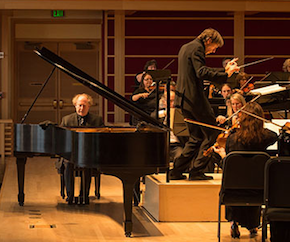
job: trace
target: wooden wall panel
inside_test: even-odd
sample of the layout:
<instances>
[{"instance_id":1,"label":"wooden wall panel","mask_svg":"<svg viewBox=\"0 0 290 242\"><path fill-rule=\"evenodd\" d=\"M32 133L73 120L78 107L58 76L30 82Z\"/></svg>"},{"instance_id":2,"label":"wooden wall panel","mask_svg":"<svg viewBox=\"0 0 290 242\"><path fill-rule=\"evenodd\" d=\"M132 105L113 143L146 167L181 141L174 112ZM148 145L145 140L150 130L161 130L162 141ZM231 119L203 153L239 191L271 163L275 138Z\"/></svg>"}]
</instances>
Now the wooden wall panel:
<instances>
[{"instance_id":1,"label":"wooden wall panel","mask_svg":"<svg viewBox=\"0 0 290 242\"><path fill-rule=\"evenodd\" d=\"M290 13L257 13L245 17L245 54L246 58L245 63L268 57L273 55L274 59L267 62L251 66L245 68L245 72L249 74L254 76L253 81L257 81L261 79L266 73L274 71L282 71L282 67L283 63L286 59L290 57L290 49L286 46L290 46L290 34L288 30L290 23Z\"/></svg>"},{"instance_id":2,"label":"wooden wall panel","mask_svg":"<svg viewBox=\"0 0 290 242\"><path fill-rule=\"evenodd\" d=\"M221 63L223 58L228 56L232 57L234 53L234 43L233 39L234 31L234 20L233 13L229 14L225 12L171 12L166 11L162 12L158 11L137 11L125 17L125 93L125 97L129 100L134 88L134 80L135 74L143 70L144 65L146 61L153 59L157 61L159 70L169 63L172 59L176 60L170 66L173 78L176 82L177 76L177 58L179 50L182 45L191 41L205 29L211 27L216 29L225 37L225 43L224 47L220 48L215 55L210 55L207 59L209 66L217 67L221 67ZM107 38L108 66L107 74L111 77L115 75L112 61L115 57L114 43L114 16L111 12L105 24L107 24L108 34ZM108 120L112 120L114 116L114 111L110 105L108 105ZM129 115L125 114L125 121L129 122Z\"/></svg>"}]
</instances>

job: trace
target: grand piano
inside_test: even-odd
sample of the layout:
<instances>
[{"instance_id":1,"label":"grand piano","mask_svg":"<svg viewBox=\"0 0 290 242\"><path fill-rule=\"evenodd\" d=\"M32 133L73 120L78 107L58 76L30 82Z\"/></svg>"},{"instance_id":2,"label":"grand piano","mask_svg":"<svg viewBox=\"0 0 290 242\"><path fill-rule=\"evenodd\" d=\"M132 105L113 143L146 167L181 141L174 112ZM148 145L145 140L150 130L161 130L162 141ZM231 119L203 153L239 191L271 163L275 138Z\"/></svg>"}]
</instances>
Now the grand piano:
<instances>
[{"instance_id":1,"label":"grand piano","mask_svg":"<svg viewBox=\"0 0 290 242\"><path fill-rule=\"evenodd\" d=\"M15 124L15 129L14 156L16 157L18 177L18 187L19 189L18 200L20 206L24 206L24 185L25 165L28 157L43 155L58 155L68 160L74 161L74 167L87 168L96 168L102 173L115 176L121 180L123 184L124 222L124 229L126 237L130 237L132 232L132 201L134 185L139 178L145 175L150 174L157 173L160 169L165 170L169 168L169 138L168 133L169 129L164 125L150 116L119 94L115 92L44 47L35 51L43 59L97 93L108 99L112 102L139 119L144 121L144 123L135 127L115 127L93 128L65 128L50 124Z\"/></svg>"}]
</instances>

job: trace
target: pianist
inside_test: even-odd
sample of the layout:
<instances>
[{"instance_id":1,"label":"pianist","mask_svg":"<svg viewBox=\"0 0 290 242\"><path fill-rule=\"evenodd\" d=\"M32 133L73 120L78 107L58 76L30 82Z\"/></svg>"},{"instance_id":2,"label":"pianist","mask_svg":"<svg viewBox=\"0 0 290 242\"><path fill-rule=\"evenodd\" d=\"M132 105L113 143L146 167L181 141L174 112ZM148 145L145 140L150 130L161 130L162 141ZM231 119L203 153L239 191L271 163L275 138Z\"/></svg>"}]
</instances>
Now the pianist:
<instances>
[{"instance_id":1,"label":"pianist","mask_svg":"<svg viewBox=\"0 0 290 242\"><path fill-rule=\"evenodd\" d=\"M63 117L62 119L61 126L68 127L84 126L89 127L98 127L103 126L103 121L101 117L89 112L90 107L93 103L93 98L89 95L84 93L82 94L78 94L72 98L72 102L74 106L76 111L73 113ZM67 202L72 203L74 195L74 177L73 175L74 165L71 161L63 160L64 169L65 185L67 193ZM91 179L91 169L85 168L85 203L88 204L89 202L89 194ZM81 186L80 197L83 197L82 184Z\"/></svg>"}]
</instances>

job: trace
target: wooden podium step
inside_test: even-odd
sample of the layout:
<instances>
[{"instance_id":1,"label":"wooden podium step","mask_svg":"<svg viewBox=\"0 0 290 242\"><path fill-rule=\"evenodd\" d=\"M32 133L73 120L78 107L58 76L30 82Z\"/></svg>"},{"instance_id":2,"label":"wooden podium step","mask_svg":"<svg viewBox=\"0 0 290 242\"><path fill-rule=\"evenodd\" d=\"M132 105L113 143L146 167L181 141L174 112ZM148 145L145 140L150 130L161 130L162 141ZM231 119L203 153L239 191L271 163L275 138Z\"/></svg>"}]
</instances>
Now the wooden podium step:
<instances>
[{"instance_id":1,"label":"wooden podium step","mask_svg":"<svg viewBox=\"0 0 290 242\"><path fill-rule=\"evenodd\" d=\"M166 183L166 175L162 174L146 176L145 181L145 188L143 200L143 206L151 215L154 218L158 221L171 222L192 222L196 221L200 222L217 221L218 217L218 203L222 174L218 174L207 174L214 177L214 180L200 181L176 180L172 180L168 183ZM222 220L225 221L224 216L224 206L222 206Z\"/></svg>"}]
</instances>

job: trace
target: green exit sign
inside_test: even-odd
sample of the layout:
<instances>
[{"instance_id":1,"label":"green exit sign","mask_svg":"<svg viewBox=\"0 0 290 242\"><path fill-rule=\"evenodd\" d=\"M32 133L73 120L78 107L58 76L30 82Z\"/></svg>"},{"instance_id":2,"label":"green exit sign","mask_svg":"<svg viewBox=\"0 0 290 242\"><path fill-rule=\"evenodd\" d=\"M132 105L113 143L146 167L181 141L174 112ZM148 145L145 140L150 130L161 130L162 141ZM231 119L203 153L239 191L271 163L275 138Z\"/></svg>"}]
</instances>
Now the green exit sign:
<instances>
[{"instance_id":1,"label":"green exit sign","mask_svg":"<svg viewBox=\"0 0 290 242\"><path fill-rule=\"evenodd\" d=\"M52 16L55 17L64 17L64 10L52 10Z\"/></svg>"}]
</instances>

